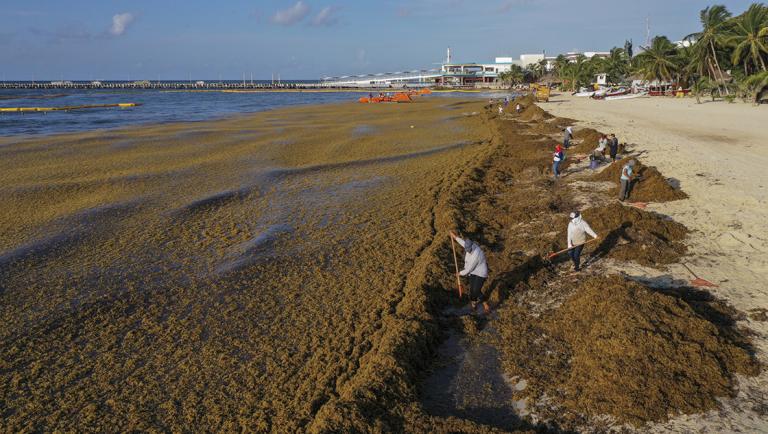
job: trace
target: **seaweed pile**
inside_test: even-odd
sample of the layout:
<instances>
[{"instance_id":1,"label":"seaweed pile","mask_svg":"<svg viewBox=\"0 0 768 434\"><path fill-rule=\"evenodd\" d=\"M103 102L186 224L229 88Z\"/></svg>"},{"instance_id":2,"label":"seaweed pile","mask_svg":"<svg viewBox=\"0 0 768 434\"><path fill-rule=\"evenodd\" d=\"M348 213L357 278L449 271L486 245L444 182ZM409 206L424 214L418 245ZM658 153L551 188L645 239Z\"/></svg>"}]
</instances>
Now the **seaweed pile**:
<instances>
[{"instance_id":1,"label":"seaweed pile","mask_svg":"<svg viewBox=\"0 0 768 434\"><path fill-rule=\"evenodd\" d=\"M635 173L640 179L633 183L629 200L637 202L666 202L688 198L687 194L681 190L672 186L668 180L662 176L660 172L654 167L645 165L635 157L626 157L616 163L612 164L600 172L596 174L590 179L594 181L609 181L618 182L623 166L631 160L636 160ZM618 194L618 187L616 187L611 193Z\"/></svg>"},{"instance_id":2,"label":"seaweed pile","mask_svg":"<svg viewBox=\"0 0 768 434\"><path fill-rule=\"evenodd\" d=\"M753 359L747 340L735 332L728 308L721 303L699 295L694 289L665 293L616 276L592 276L578 283L561 305L537 317L523 309L503 309L498 320L504 354L503 362L508 374L530 379L526 393L532 403L543 403L537 410L563 425L586 422L584 416L610 415L619 423L629 422L637 425L650 421L660 421L681 413L696 413L717 407L716 397L735 396L733 374L757 375L759 367Z\"/></svg>"},{"instance_id":3,"label":"seaweed pile","mask_svg":"<svg viewBox=\"0 0 768 434\"><path fill-rule=\"evenodd\" d=\"M618 275L603 275L588 268L579 279L567 273L563 258L550 265L539 255L564 247L568 213L577 208L569 183L579 179L552 182L549 172L549 136L542 134L541 124L562 125L567 123L556 118L540 122L492 121L496 146L489 158L462 187L465 192L457 225L466 235L487 247L492 274L485 293L497 311L496 315L469 325L463 318L456 326L472 345L490 345L498 351L505 378L516 378L528 385L521 391L509 384L513 399L527 401L527 410L516 418L504 414L490 415L482 408L463 407L430 416L430 423L468 432L499 429L503 431L554 431L605 428L664 420L675 415L698 413L717 407L719 397L735 396L736 374L755 375L760 371L746 333L735 325L736 311L704 291L687 288L653 289ZM613 191L593 192L604 197L604 204L581 210L586 219L603 238L585 254L591 264L605 258L659 268L678 261L686 252L687 228L665 216L614 202ZM674 200L685 196L665 182L662 187L640 191L647 201ZM480 390L454 391L453 402L473 402L464 396L483 394ZM620 164L613 165L589 181L611 180ZM576 131L577 140L598 140L599 131ZM647 177L664 178L647 167L641 169ZM454 377L451 381L466 385L473 382Z\"/></svg>"}]
</instances>

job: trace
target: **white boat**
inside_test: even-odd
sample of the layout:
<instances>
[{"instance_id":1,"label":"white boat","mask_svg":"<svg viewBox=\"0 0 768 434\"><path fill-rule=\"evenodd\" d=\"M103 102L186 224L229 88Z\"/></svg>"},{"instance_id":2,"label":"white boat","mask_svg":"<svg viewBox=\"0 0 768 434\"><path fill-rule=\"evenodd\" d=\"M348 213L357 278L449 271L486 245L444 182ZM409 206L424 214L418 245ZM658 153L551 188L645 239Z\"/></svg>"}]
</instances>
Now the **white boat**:
<instances>
[{"instance_id":1,"label":"white boat","mask_svg":"<svg viewBox=\"0 0 768 434\"><path fill-rule=\"evenodd\" d=\"M644 97L648 96L647 92L640 92L642 93L629 94L610 96L605 97L604 100L609 101L615 100L632 99L637 98Z\"/></svg>"},{"instance_id":2,"label":"white boat","mask_svg":"<svg viewBox=\"0 0 768 434\"><path fill-rule=\"evenodd\" d=\"M603 99L610 90L609 88L602 88L592 93L591 98L596 99Z\"/></svg>"},{"instance_id":3,"label":"white boat","mask_svg":"<svg viewBox=\"0 0 768 434\"><path fill-rule=\"evenodd\" d=\"M595 91L584 87L581 87L578 92L575 92L571 95L578 97L590 97L594 95Z\"/></svg>"}]
</instances>

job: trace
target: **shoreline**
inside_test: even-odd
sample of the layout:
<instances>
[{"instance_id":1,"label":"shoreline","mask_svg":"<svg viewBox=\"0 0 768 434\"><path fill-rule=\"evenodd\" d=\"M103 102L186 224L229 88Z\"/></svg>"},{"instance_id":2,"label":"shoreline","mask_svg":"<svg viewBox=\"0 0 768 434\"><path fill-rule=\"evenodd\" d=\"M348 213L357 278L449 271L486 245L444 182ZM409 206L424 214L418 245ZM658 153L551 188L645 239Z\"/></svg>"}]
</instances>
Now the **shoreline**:
<instances>
[{"instance_id":1,"label":"shoreline","mask_svg":"<svg viewBox=\"0 0 768 434\"><path fill-rule=\"evenodd\" d=\"M297 107L318 107L349 104L354 105L360 105L354 98L347 101L305 102L292 103L264 108L258 108L254 111L232 112L224 112L200 119L165 121L157 121L149 120L104 128L98 126L86 127L73 131L57 131L26 134L0 135L0 146L16 142L63 135L82 134L107 134L127 130L143 128L154 128L166 125L173 127L178 124L186 124L225 121L272 111ZM238 93L251 94L301 93L297 91L288 92L262 91L235 91L227 92L216 90L201 90L197 91L155 91L159 93ZM433 91L436 98L446 98L453 94L459 95L468 93L473 94L479 94L490 93L485 91L439 91ZM23 122L22 116L46 116L45 112L33 112L29 113L13 112L3 112L0 116L19 116L19 120ZM369 93L370 89L362 91L339 91L305 92L303 93L319 93L323 94L344 93ZM147 110L146 103L142 103L145 107L130 108L127 110ZM390 92L396 92L402 89L386 89ZM430 99L430 96L417 98ZM59 117L66 114L58 113ZM110 92L112 94L126 94ZM508 90L503 93L509 94Z\"/></svg>"},{"instance_id":2,"label":"shoreline","mask_svg":"<svg viewBox=\"0 0 768 434\"><path fill-rule=\"evenodd\" d=\"M622 287L598 277L637 263L660 267L679 261L685 229L653 213L615 205L580 163L571 163L568 176L556 184L549 178L551 146L569 120L553 119L533 104L521 115L499 119L478 101L426 100L420 104L393 106L304 106L211 123L207 128L186 129L187 123L127 132L132 138L83 134L81 140L29 152L65 152L44 162L67 179L21 184L20 201L52 181L57 190L78 180L77 201L84 211L93 210L78 190L95 186L98 198L126 190L157 199L135 206L118 196L110 201L125 208L102 210L105 223L113 211L126 221L113 228L121 252L102 251L102 256L119 260L148 248L163 261L173 258L162 272L172 276L180 266L179 279L161 285L142 280L153 291L118 290L110 280L101 280L93 289L110 290L102 300L80 293L82 308L68 305L72 293L54 294L65 313L62 333L75 327L92 342L123 335L139 319L140 326L102 356L120 361L115 365L93 362L96 378L79 380L67 394L89 395L93 382L127 370L133 374L116 382L120 385L137 375L146 385L108 393L111 405L93 397L86 416L66 402L52 422L25 415L42 427L93 426L97 419L120 421L124 428L182 427L185 418L169 409L155 425L142 425L124 401L138 397L166 409L169 396L211 428L265 430L299 429L317 433L353 430L467 431L551 429L553 425L584 429L597 427L589 401L561 408L555 414L537 404L537 392L559 383L564 390L575 385L528 370L532 367L550 368L551 360L519 361L516 357L543 354L530 331L543 326L574 351L602 343L600 335L587 342L568 341L567 327L537 320L568 315L576 322L588 321L594 307L558 311L575 299L589 304L592 296L639 320L675 305L677 315L704 331L700 338L713 350L741 354L730 340L731 327L712 328L707 317L690 307L699 302L719 308L719 301L693 301L626 280L648 308L624 303ZM544 264L540 254L562 246L566 213L579 206L598 232L612 234L628 219L634 225L631 241L601 244L602 253L587 270L592 287L575 284L562 263ZM485 289L496 312L488 319L473 319L456 297L447 232L461 231L486 246L492 275ZM49 269L53 289L61 247L79 239L71 237L29 250L14 260ZM1 297L16 304L45 285L5 267L0 275L9 288ZM601 389L603 370L586 370L617 416L611 427L628 424L620 391ZM41 355L52 343L38 331L52 320L40 317L41 325L30 322L27 336L9 320L9 327ZM737 359L711 380L689 377L703 385L730 383L732 372L750 372L750 360ZM21 353L12 356L14 380L45 386L20 360L40 362ZM612 354L635 364L628 350L642 340L612 322L622 343ZM68 254L78 267L94 247L115 245L108 237ZM700 408L674 407L686 412L709 407L722 388L695 392ZM587 152L593 131L577 128L575 153ZM431 372L437 374L438 410L427 404ZM459 336L458 355L436 359L452 336ZM684 335L691 330L665 315L656 320ZM157 357L174 359L191 349L178 372ZM79 355L63 335L61 360ZM487 412L472 409L501 400L510 406ZM498 377L492 384L477 381L476 369ZM642 418L659 418L652 396ZM127 170L113 190L105 188L114 173ZM185 284L192 270L211 277ZM109 159L115 142L127 159ZM86 159L71 169L55 161ZM669 386L639 381L641 390ZM134 229L127 211L140 213ZM200 394L217 397L217 403L201 400ZM494 352L473 353L476 344ZM584 186L595 194L589 201L582 192ZM55 364L57 373L67 373L66 365ZM169 174L155 180L157 167ZM469 143L454 147L458 135ZM255 383L242 390L243 378ZM236 392L221 391L220 381ZM464 366L466 356L479 365ZM1 315L14 315L5 304ZM679 375L694 375L683 366ZM346 260L328 253L342 251ZM176 380L161 377L168 370ZM231 415L247 410L237 421ZM274 292L265 290L273 278Z\"/></svg>"}]
</instances>

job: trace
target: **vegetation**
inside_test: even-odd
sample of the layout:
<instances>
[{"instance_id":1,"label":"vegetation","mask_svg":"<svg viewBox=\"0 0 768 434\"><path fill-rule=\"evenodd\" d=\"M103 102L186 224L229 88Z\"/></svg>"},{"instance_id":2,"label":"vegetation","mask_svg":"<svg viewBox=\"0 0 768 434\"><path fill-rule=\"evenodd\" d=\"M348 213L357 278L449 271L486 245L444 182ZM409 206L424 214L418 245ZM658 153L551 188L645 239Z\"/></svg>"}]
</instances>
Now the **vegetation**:
<instances>
[{"instance_id":1,"label":"vegetation","mask_svg":"<svg viewBox=\"0 0 768 434\"><path fill-rule=\"evenodd\" d=\"M525 81L526 75L524 69L518 65L511 65L510 70L503 72L499 74L499 78L503 84L508 85L506 86L520 84Z\"/></svg>"},{"instance_id":2,"label":"vegetation","mask_svg":"<svg viewBox=\"0 0 768 434\"><path fill-rule=\"evenodd\" d=\"M698 101L705 92L714 97L740 98L756 102L768 87L768 7L763 3L754 3L742 14L735 16L723 5L714 5L701 10L699 15L701 26L699 30L686 36L681 43L675 43L665 36L655 36L648 47L642 46L635 52L632 41L625 41L624 47L614 47L606 58L596 56L588 59L583 56L570 60L561 55L552 64L551 76L561 82L563 88L573 91L593 83L597 74L606 74L609 83L626 83L634 77L691 89ZM542 67L532 66L517 77L523 81L536 81L548 72Z\"/></svg>"}]
</instances>

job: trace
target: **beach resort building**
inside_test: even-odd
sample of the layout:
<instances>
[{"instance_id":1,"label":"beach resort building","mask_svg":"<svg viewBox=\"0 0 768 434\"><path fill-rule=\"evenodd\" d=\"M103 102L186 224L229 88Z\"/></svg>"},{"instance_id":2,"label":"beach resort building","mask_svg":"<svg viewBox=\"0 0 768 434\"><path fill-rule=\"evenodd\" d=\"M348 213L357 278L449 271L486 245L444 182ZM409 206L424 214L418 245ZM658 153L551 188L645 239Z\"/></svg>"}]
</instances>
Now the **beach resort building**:
<instances>
[{"instance_id":1,"label":"beach resort building","mask_svg":"<svg viewBox=\"0 0 768 434\"><path fill-rule=\"evenodd\" d=\"M439 69L406 71L323 78L321 84L331 87L413 87L436 86L477 87L487 87L498 84L500 74L511 70L514 65L525 68L546 60L545 70L552 71L557 56L547 56L543 53L529 54L522 54L516 59L512 57L496 57L494 62L482 63L475 62L463 63L453 62L451 53L449 48L444 62ZM587 51L585 52L568 52L563 55L570 61L574 61L581 55L591 58L595 56L608 57L611 53L599 51Z\"/></svg>"}]
</instances>

